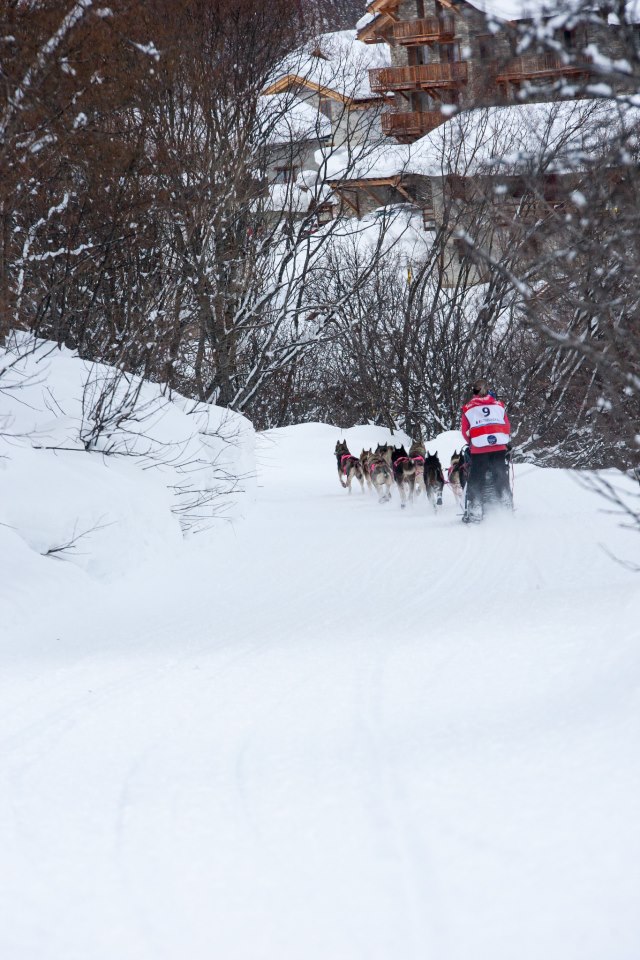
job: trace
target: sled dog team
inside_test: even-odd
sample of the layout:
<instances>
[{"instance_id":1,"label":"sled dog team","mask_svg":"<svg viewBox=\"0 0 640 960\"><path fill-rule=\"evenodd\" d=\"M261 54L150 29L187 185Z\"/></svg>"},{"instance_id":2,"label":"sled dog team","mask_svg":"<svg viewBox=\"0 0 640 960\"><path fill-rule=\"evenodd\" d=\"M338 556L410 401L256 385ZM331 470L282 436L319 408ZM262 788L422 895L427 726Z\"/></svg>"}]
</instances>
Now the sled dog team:
<instances>
[{"instance_id":1,"label":"sled dog team","mask_svg":"<svg viewBox=\"0 0 640 960\"><path fill-rule=\"evenodd\" d=\"M460 506L464 492L463 521L467 523L482 521L486 508L496 505L513 510L513 493L509 478L509 467L511 456L511 427L505 404L490 387L487 380L481 376L471 387L472 398L462 407L460 429L466 445L460 452L453 455L448 470L448 481ZM377 446L375 453L363 450L359 458L351 455L344 441L339 441L335 447L340 483L351 492L352 479L357 478L363 490L365 482L376 491L380 502L389 501L394 480L399 490L402 507L413 500L414 493L424 490L434 507L442 503L442 492L445 482L438 456L428 454L423 443L414 441L407 453L404 447Z\"/></svg>"},{"instance_id":2,"label":"sled dog team","mask_svg":"<svg viewBox=\"0 0 640 960\"><path fill-rule=\"evenodd\" d=\"M369 490L375 492L380 503L390 501L394 482L398 490L402 508L406 507L407 502L412 503L415 495L425 494L434 509L442 504L442 495L445 481L441 464L438 455L428 453L423 443L419 441L413 442L408 452L403 445L398 447L380 443L373 453L371 449L362 451L359 457L352 456L345 441L338 441L335 448L338 474L341 485L351 493L351 486L354 479L360 483L363 493L366 484ZM461 503L465 481L463 454L454 453L448 471L448 482L458 502Z\"/></svg>"}]
</instances>

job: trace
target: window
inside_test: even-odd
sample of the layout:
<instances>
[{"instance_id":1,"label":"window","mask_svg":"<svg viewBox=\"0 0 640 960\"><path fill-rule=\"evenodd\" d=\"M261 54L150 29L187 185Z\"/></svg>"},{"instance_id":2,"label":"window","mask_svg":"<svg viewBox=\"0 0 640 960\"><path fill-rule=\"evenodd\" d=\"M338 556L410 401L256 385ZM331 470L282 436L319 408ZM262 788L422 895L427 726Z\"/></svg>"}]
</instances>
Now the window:
<instances>
[{"instance_id":1,"label":"window","mask_svg":"<svg viewBox=\"0 0 640 960\"><path fill-rule=\"evenodd\" d=\"M448 43L442 43L439 45L441 62L458 62L462 59L460 45L459 41L455 41Z\"/></svg>"},{"instance_id":2,"label":"window","mask_svg":"<svg viewBox=\"0 0 640 960\"><path fill-rule=\"evenodd\" d=\"M493 57L493 41L491 37L487 36L478 36L479 57L483 60L491 60Z\"/></svg>"},{"instance_id":3,"label":"window","mask_svg":"<svg viewBox=\"0 0 640 960\"><path fill-rule=\"evenodd\" d=\"M333 206L329 204L322 204L317 209L317 216L318 224L321 225L331 222L333 218Z\"/></svg>"}]
</instances>

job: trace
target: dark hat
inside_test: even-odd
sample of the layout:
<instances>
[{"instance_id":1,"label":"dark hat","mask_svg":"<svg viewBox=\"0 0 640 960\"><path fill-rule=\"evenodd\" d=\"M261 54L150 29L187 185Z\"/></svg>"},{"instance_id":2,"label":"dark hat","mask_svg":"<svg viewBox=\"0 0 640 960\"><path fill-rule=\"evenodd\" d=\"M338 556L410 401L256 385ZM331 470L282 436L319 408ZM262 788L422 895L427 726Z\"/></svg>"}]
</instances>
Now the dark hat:
<instances>
[{"instance_id":1,"label":"dark hat","mask_svg":"<svg viewBox=\"0 0 640 960\"><path fill-rule=\"evenodd\" d=\"M480 396L484 396L490 393L490 388L487 380L483 378L479 378L473 383L472 387L472 391L473 395Z\"/></svg>"}]
</instances>

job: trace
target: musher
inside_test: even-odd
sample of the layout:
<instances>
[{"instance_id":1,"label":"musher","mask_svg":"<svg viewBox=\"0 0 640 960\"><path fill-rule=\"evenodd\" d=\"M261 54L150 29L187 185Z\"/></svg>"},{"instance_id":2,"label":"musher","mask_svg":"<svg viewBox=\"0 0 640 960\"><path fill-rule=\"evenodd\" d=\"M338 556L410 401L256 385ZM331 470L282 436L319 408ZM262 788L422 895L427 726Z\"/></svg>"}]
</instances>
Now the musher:
<instances>
[{"instance_id":1,"label":"musher","mask_svg":"<svg viewBox=\"0 0 640 960\"><path fill-rule=\"evenodd\" d=\"M485 378L479 378L472 386L472 398L463 406L460 429L469 448L466 493L466 506L463 518L465 522L478 521L483 518L485 504L493 501L512 509L512 496L509 481L510 422L503 402L497 399Z\"/></svg>"}]
</instances>

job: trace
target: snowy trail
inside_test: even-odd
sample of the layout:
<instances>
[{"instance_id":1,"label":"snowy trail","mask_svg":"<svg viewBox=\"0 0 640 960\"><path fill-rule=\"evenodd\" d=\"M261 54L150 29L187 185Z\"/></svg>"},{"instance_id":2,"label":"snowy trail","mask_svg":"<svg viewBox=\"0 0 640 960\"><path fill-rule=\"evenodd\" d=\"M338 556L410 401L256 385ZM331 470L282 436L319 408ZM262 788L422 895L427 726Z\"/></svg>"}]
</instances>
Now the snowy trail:
<instances>
[{"instance_id":1,"label":"snowy trail","mask_svg":"<svg viewBox=\"0 0 640 960\"><path fill-rule=\"evenodd\" d=\"M76 609L53 613L41 640L6 658L0 685L0 956L18 960L157 960L165 958L244 960L392 960L470 960L637 960L640 931L636 902L640 881L640 755L639 577L607 558L599 543L625 557L635 546L597 500L565 473L522 467L516 475L517 516L468 530L460 522L450 493L437 517L424 502L407 511L340 490L331 453L339 432L329 427L308 425L274 432L260 443L260 494L247 519L141 569L125 583L89 588ZM369 427L346 431L352 451L379 439Z\"/></svg>"}]
</instances>

